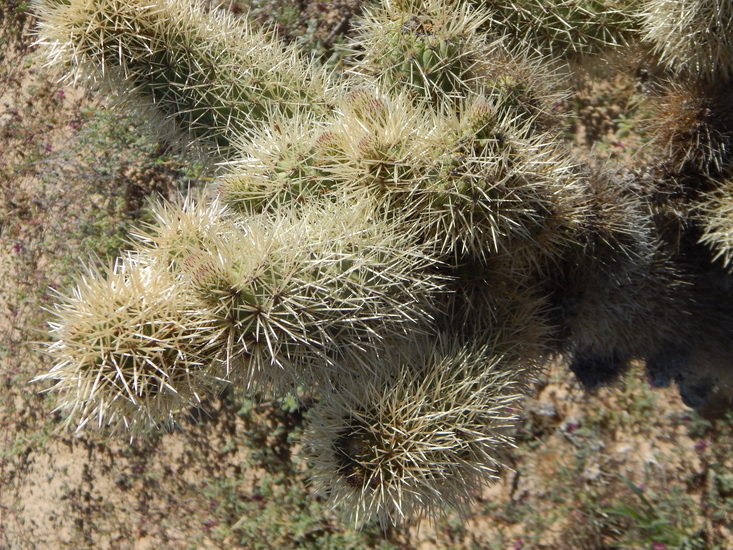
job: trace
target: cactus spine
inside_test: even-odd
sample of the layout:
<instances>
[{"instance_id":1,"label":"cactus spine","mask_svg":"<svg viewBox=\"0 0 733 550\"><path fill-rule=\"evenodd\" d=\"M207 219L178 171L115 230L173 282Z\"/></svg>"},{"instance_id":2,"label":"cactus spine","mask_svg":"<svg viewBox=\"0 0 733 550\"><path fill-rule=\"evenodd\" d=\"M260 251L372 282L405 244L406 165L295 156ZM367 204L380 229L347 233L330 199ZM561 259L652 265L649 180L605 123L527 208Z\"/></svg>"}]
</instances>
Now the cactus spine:
<instances>
[{"instance_id":1,"label":"cactus spine","mask_svg":"<svg viewBox=\"0 0 733 550\"><path fill-rule=\"evenodd\" d=\"M530 47L542 53L563 56L599 53L611 47L620 45L632 37L638 25L634 0L551 1L543 0L484 0L476 3L492 11L491 25L498 33L505 34L510 41Z\"/></svg>"},{"instance_id":2,"label":"cactus spine","mask_svg":"<svg viewBox=\"0 0 733 550\"><path fill-rule=\"evenodd\" d=\"M55 368L42 377L56 381L55 389L62 391L64 396L58 408L70 411L70 418L81 418L81 426L89 421L137 429L150 424L168 420L172 411L197 402L203 397L221 388L224 381L220 367L226 342L224 326L186 294L162 266L149 263L142 265L132 257L119 261L104 274L91 272L80 279L75 293L56 309L58 321L51 324L57 339L49 351L56 361Z\"/></svg>"},{"instance_id":3,"label":"cactus spine","mask_svg":"<svg viewBox=\"0 0 733 550\"><path fill-rule=\"evenodd\" d=\"M733 41L730 35L730 27L733 20L733 6L725 0L649 0L643 8L643 36L653 44L661 62L673 71L701 78L709 82L720 78L729 79L733 74Z\"/></svg>"}]
</instances>

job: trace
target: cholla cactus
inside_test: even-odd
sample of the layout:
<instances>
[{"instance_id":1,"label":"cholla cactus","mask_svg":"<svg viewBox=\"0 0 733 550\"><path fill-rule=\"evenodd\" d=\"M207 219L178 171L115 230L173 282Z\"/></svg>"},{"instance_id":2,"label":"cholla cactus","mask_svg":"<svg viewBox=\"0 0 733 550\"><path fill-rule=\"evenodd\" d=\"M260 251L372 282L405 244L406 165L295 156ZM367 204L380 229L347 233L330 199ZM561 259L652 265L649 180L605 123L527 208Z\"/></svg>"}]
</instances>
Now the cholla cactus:
<instances>
[{"instance_id":1,"label":"cholla cactus","mask_svg":"<svg viewBox=\"0 0 733 550\"><path fill-rule=\"evenodd\" d=\"M465 105L466 99L479 95L491 102L498 118L513 118L519 116L539 124L550 125L552 108L565 96L558 64L543 56L528 54L524 46L512 47L507 45L508 40L490 38L478 30L488 25L491 15L488 10L471 8L468 4L454 0L406 1L396 0L367 11L359 21L357 37L352 41L351 47L357 60L349 70L358 79L392 92L407 93L416 98L438 104L446 102L456 105Z\"/></svg>"},{"instance_id":2,"label":"cholla cactus","mask_svg":"<svg viewBox=\"0 0 733 550\"><path fill-rule=\"evenodd\" d=\"M493 11L491 24L499 33L506 34L508 38L514 42L534 48L543 53L563 56L598 53L631 39L638 25L638 21L634 7L634 0L595 0L587 1L564 0L558 1L536 0L480 0L478 4Z\"/></svg>"},{"instance_id":3,"label":"cholla cactus","mask_svg":"<svg viewBox=\"0 0 733 550\"><path fill-rule=\"evenodd\" d=\"M491 48L477 31L488 20L488 13L471 9L467 4L449 0L398 0L384 2L382 6L367 11L359 27L359 36L352 45L362 59L353 70L367 78L376 80L388 89L407 90L418 96L436 100L450 99L459 100L478 87L485 76L482 66L486 59L486 54Z\"/></svg>"},{"instance_id":4,"label":"cholla cactus","mask_svg":"<svg viewBox=\"0 0 733 550\"><path fill-rule=\"evenodd\" d=\"M671 169L680 172L691 170L705 175L723 173L729 160L733 145L733 118L731 114L733 106L733 97L726 82L714 83L690 82L686 81L678 82L673 81L656 100L653 118L650 124L650 132L654 145L661 148L666 157L665 162Z\"/></svg>"},{"instance_id":5,"label":"cholla cactus","mask_svg":"<svg viewBox=\"0 0 733 550\"><path fill-rule=\"evenodd\" d=\"M706 196L706 201L702 202L700 216L705 229L701 242L712 247L714 254L714 260L721 260L725 268L730 268L733 257L733 208L731 183L728 179L719 184L717 188Z\"/></svg>"},{"instance_id":6,"label":"cholla cactus","mask_svg":"<svg viewBox=\"0 0 733 550\"><path fill-rule=\"evenodd\" d=\"M71 410L70 418L80 417L80 425L94 419L100 424L124 425L129 428L136 428L168 419L171 412L187 404L193 404L223 385L225 378L221 363L225 360L226 337L225 326L181 288L160 263L146 262L141 265L134 256L119 261L103 275L92 271L81 277L75 292L56 308L58 321L51 325L57 339L49 350L56 363L55 367L39 379L52 379L64 395L59 408Z\"/></svg>"},{"instance_id":7,"label":"cholla cactus","mask_svg":"<svg viewBox=\"0 0 733 550\"><path fill-rule=\"evenodd\" d=\"M124 425L134 428L172 418L176 411L229 384L281 393L300 387L319 400L312 413L308 440L315 482L352 520L388 523L435 513L447 504L463 509L475 491L496 478L515 418L515 405L538 366L560 355L588 389L611 383L634 360L645 360L654 385L677 384L687 404L701 406L716 383L729 381L731 276L715 259L730 260L729 182L729 119L716 115L727 102L727 36L717 38L688 60L661 47L661 58L679 75L700 69L685 89L696 97L667 111L666 119L684 119L656 134L664 149L655 163L638 172L589 169L567 152L556 135L556 107L563 94L557 56L627 41L637 26L631 3L481 3L480 8L454 0L386 0L364 13L345 73L331 76L291 48L233 18L207 11L194 0L36 0L41 35L53 61L115 89L135 105L145 104L186 136L229 160L211 193L155 208L153 224L133 231L134 248L105 273L88 272L58 307L50 352L57 364L42 380L54 380L70 422ZM728 2L706 3L717 10L710 33L727 25ZM530 34L539 36L538 54L518 53ZM660 1L649 1L646 28L652 23Z\"/></svg>"}]
</instances>

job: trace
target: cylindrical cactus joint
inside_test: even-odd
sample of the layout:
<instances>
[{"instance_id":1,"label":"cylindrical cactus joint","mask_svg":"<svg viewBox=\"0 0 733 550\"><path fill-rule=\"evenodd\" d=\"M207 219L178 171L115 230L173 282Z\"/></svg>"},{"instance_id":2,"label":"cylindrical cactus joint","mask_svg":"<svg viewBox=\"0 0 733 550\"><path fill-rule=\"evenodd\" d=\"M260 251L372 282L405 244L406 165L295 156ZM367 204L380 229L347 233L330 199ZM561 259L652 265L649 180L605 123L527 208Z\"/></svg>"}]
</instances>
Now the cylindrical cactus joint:
<instances>
[{"instance_id":1,"label":"cylindrical cactus joint","mask_svg":"<svg viewBox=\"0 0 733 550\"><path fill-rule=\"evenodd\" d=\"M167 120L173 120L188 138L215 146L224 157L232 156L238 136L269 117L274 109L290 112L304 106L325 112L333 97L327 74L305 59L293 47L286 47L265 32L252 30L246 23L222 12L208 12L196 0L71 0L67 2L36 1L33 6L41 21L39 28L40 42L51 46L49 54L55 63L69 64L78 74L98 80L114 93L123 90L124 99L138 105L147 105Z\"/></svg>"}]
</instances>

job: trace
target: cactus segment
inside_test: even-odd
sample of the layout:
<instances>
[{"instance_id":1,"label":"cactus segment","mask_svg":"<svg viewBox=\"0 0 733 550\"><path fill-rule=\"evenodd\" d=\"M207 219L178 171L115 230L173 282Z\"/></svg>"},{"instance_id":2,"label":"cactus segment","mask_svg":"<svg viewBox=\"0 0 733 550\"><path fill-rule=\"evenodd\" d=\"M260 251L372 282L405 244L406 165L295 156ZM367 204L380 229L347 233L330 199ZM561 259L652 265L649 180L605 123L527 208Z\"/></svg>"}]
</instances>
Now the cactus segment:
<instances>
[{"instance_id":1,"label":"cactus segment","mask_svg":"<svg viewBox=\"0 0 733 550\"><path fill-rule=\"evenodd\" d=\"M733 5L727 0L646 0L643 9L642 35L653 45L661 63L673 72L681 75L690 76L694 79L709 82L719 79L727 82L733 75L733 39L730 32L733 27Z\"/></svg>"},{"instance_id":2,"label":"cactus segment","mask_svg":"<svg viewBox=\"0 0 733 550\"><path fill-rule=\"evenodd\" d=\"M430 319L430 298L440 287L439 281L426 270L433 262L416 247L408 243L409 235L399 235L380 222L365 223L364 218L370 215L366 205L332 205L326 208L313 204L294 215L293 209L251 218L243 223L241 238L196 251L193 267L185 270L196 293L220 318L230 323L233 342L232 355L247 380L270 386L279 377L290 383L328 384L334 365L366 348L381 347L381 339L405 336L407 331L425 331Z\"/></svg>"},{"instance_id":3,"label":"cactus segment","mask_svg":"<svg viewBox=\"0 0 733 550\"><path fill-rule=\"evenodd\" d=\"M208 204L188 198L181 204L156 208L158 232L135 232L142 250L167 262L183 284L229 331L228 365L232 376L268 386L291 387L293 383L326 383L334 363L353 352L380 345L380 339L409 331L421 331L430 320L431 298L443 283L428 271L434 262L421 248L413 244L411 235L399 232L373 214L371 203L317 202L239 219L216 201ZM320 377L314 365L318 364L327 372Z\"/></svg>"},{"instance_id":4,"label":"cactus segment","mask_svg":"<svg viewBox=\"0 0 733 550\"><path fill-rule=\"evenodd\" d=\"M733 98L728 84L702 84L698 82L681 82L668 85L663 94L653 102L654 114L648 128L652 145L660 148L664 155L663 162L676 172L695 172L704 175L713 175L723 173L729 166L733 143Z\"/></svg>"},{"instance_id":5,"label":"cactus segment","mask_svg":"<svg viewBox=\"0 0 733 550\"><path fill-rule=\"evenodd\" d=\"M137 104L149 104L167 120L172 120L190 139L203 141L218 148L222 155L231 156L236 138L254 125L266 119L275 104L284 111L307 107L325 110L331 94L326 75L301 58L296 50L282 45L265 33L254 31L241 21L217 12L208 12L194 0L73 0L65 3L37 0L34 5L41 21L39 41L50 46L49 55L54 63L69 64L76 72L104 82L111 91L121 88L134 97Z\"/></svg>"},{"instance_id":6,"label":"cactus segment","mask_svg":"<svg viewBox=\"0 0 733 550\"><path fill-rule=\"evenodd\" d=\"M406 234L398 233L382 222L364 223L371 215L367 204L311 205L303 211L284 210L233 224L226 211L203 207L189 198L181 206L157 207L159 234L138 232L138 249L107 273L93 273L81 280L74 296L58 309L59 322L53 325L58 338L50 349L58 364L45 378L58 380L56 388L68 394L63 406L83 425L95 414L101 424L123 421L134 427L149 418L150 423L230 381L243 381L281 393L303 383L327 387L338 364L367 365L354 360L368 349L380 349L385 339L409 341L430 327L433 296L443 283L432 271L433 262ZM169 238L177 230L181 238Z\"/></svg>"},{"instance_id":7,"label":"cactus segment","mask_svg":"<svg viewBox=\"0 0 733 550\"><path fill-rule=\"evenodd\" d=\"M390 90L407 91L417 97L437 103L447 100L458 100L477 88L477 80L481 74L481 66L487 46L478 29L488 20L488 13L453 0L419 0L403 2L386 0L381 6L367 9L357 25L358 35L351 44L351 48L359 57L359 62L351 69L354 73L378 82L380 86Z\"/></svg>"},{"instance_id":8,"label":"cactus segment","mask_svg":"<svg viewBox=\"0 0 733 550\"><path fill-rule=\"evenodd\" d=\"M182 290L164 266L148 263L142 266L130 258L119 261L104 273L91 271L81 278L73 295L64 298L54 311L59 320L50 326L57 339L47 350L55 361L55 368L38 378L56 381L53 389L62 392L63 397L58 408L69 413L68 420L78 419L80 429L89 421L137 430L171 419L171 412L184 406L198 403L202 397L221 390L224 383L219 368L226 342L225 327Z\"/></svg>"},{"instance_id":9,"label":"cactus segment","mask_svg":"<svg viewBox=\"0 0 733 550\"><path fill-rule=\"evenodd\" d=\"M372 82L392 93L409 93L418 100L453 109L478 94L487 97L499 113L507 118L519 117L525 121L531 120L549 129L555 122L554 108L567 94L558 91L563 80L557 64L546 55L529 54L524 47L507 45L507 40L491 40L481 29L489 18L489 12L469 9L466 4L457 5L451 0L437 0L428 2L386 2L383 8L367 13L362 20L359 36L352 45L358 59L351 71L368 82Z\"/></svg>"},{"instance_id":10,"label":"cactus segment","mask_svg":"<svg viewBox=\"0 0 733 550\"><path fill-rule=\"evenodd\" d=\"M250 138L239 145L240 157L228 164L225 172L217 183L217 192L222 202L232 209L243 214L255 212L273 211L281 207L305 202L311 197L325 194L334 188L334 182L330 181L327 174L320 166L323 161L317 153L329 136L326 123L319 123L313 113L306 111L290 117L275 112L260 129L249 131Z\"/></svg>"},{"instance_id":11,"label":"cactus segment","mask_svg":"<svg viewBox=\"0 0 733 550\"><path fill-rule=\"evenodd\" d=\"M330 394L312 411L306 441L314 466L312 481L334 506L341 506L348 519L357 524L378 519L383 525L399 523L405 519L438 514L447 506L465 509L475 491L496 479L503 448L512 446L510 434L516 420L514 411L526 373L518 365L508 364L486 347L464 347L454 341L441 340L427 349L381 358L390 364L393 375L369 380L356 380L335 394Z\"/></svg>"},{"instance_id":12,"label":"cactus segment","mask_svg":"<svg viewBox=\"0 0 733 550\"><path fill-rule=\"evenodd\" d=\"M412 104L407 96L395 97L361 91L350 95L342 106L342 112L324 132L329 137L316 152L316 163L326 174L336 193L359 197L367 193L376 198L381 207L398 223L402 223L425 243L435 243L437 256L486 258L490 254L507 250L512 239L528 239L552 225L553 236L548 236L548 242L555 240L561 249L576 222L582 197L582 185L576 176L573 162L557 148L540 138L523 139L530 131L495 109L490 101L481 95L468 102L460 115L437 116L422 106Z\"/></svg>"},{"instance_id":13,"label":"cactus segment","mask_svg":"<svg viewBox=\"0 0 733 550\"><path fill-rule=\"evenodd\" d=\"M500 35L506 35L512 45L529 47L545 55L568 56L579 54L594 54L622 44L636 33L639 26L636 4L636 0L487 0L478 0L477 5L492 12L489 29Z\"/></svg>"}]
</instances>

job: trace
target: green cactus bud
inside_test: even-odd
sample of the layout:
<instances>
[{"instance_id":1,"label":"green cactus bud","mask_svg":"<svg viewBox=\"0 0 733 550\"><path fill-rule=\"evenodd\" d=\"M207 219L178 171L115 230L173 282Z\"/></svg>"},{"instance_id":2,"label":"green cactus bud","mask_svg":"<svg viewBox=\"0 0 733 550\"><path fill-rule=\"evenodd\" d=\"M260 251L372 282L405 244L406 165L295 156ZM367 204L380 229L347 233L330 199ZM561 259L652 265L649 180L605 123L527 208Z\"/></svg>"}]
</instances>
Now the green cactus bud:
<instances>
[{"instance_id":1,"label":"green cactus bud","mask_svg":"<svg viewBox=\"0 0 733 550\"><path fill-rule=\"evenodd\" d=\"M79 74L87 75L106 84L111 91L120 93L137 105L149 104L166 119L174 121L192 140L203 140L218 147L224 156L230 155L237 137L253 125L267 118L275 105L286 112L308 105L316 110L325 108L331 97L325 74L301 58L294 49L285 47L265 33L252 30L243 22L221 12L208 12L194 0L104 0L73 0L66 2L38 0L35 5L40 22L40 42L50 46L49 55L56 63L67 63Z\"/></svg>"},{"instance_id":2,"label":"green cactus bud","mask_svg":"<svg viewBox=\"0 0 733 550\"><path fill-rule=\"evenodd\" d=\"M511 433L516 421L515 411L527 373L522 367L492 353L491 348L463 346L455 342L439 340L436 344L379 358L391 364L392 375L345 382L338 393L328 394L310 414L311 426L306 436L306 445L314 465L313 484L356 525L377 519L383 524L398 524L409 518L441 514L448 505L465 511L475 491L495 480L504 449L512 445Z\"/></svg>"}]
</instances>

